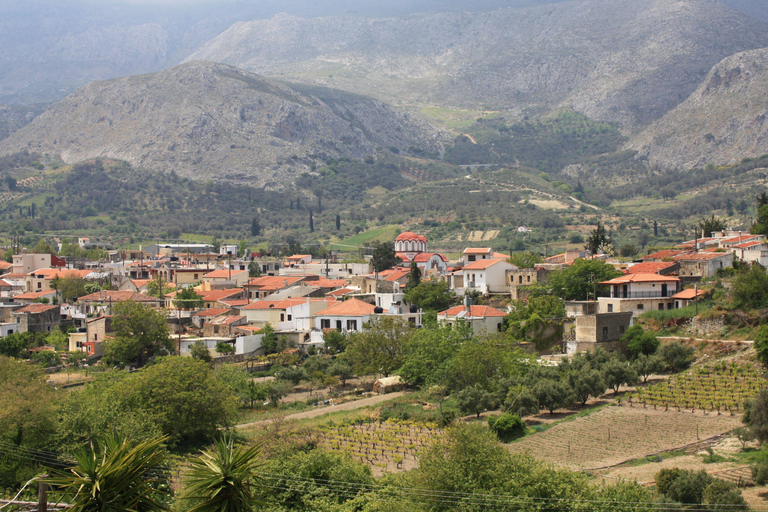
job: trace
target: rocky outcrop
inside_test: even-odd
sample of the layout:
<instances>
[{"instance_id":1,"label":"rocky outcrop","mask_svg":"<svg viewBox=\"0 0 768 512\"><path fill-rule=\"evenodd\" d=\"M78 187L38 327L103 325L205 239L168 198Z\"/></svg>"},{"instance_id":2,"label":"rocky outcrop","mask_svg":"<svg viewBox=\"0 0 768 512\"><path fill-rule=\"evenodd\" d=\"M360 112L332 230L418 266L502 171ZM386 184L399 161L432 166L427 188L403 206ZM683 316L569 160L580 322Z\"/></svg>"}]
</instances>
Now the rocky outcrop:
<instances>
[{"instance_id":1,"label":"rocky outcrop","mask_svg":"<svg viewBox=\"0 0 768 512\"><path fill-rule=\"evenodd\" d=\"M734 163L744 158L761 156L768 153L768 48L736 54L725 59L713 68L696 91L683 103L630 141L629 148L636 150L653 165L665 168L681 169Z\"/></svg>"},{"instance_id":2,"label":"rocky outcrop","mask_svg":"<svg viewBox=\"0 0 768 512\"><path fill-rule=\"evenodd\" d=\"M448 137L422 120L377 101L351 93L310 86L291 86L225 65L205 62L192 62L157 73L91 83L54 105L27 125L0 143L0 154L26 150L60 155L66 163L101 157L117 158L148 169L174 172L198 179L224 179L277 187L292 181L296 174L310 169L311 164L332 157L365 158L383 147L406 151L413 146L427 153L438 153Z\"/></svg>"}]
</instances>

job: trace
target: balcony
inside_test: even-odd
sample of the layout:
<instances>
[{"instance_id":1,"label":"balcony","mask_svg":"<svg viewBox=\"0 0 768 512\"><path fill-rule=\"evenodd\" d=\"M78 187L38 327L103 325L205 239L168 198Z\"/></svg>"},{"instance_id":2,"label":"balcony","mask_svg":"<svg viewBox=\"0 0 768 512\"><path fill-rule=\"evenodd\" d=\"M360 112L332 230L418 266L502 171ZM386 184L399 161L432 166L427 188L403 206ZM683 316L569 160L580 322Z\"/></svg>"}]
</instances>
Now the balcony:
<instances>
[{"instance_id":1,"label":"balcony","mask_svg":"<svg viewBox=\"0 0 768 512\"><path fill-rule=\"evenodd\" d=\"M620 292L615 295L611 293L610 298L620 299L643 299L666 298L670 297L678 293L677 290L672 290L664 291L658 290L660 291L638 292ZM610 297L600 297L603 298L608 298Z\"/></svg>"}]
</instances>

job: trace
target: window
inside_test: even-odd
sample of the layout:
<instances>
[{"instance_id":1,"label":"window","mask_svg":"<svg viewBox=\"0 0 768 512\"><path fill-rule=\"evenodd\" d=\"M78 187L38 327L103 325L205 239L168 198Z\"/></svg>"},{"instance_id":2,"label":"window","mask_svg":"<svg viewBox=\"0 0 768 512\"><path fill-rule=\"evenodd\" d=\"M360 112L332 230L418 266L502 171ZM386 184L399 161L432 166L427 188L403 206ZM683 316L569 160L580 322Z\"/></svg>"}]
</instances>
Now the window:
<instances>
[{"instance_id":1,"label":"window","mask_svg":"<svg viewBox=\"0 0 768 512\"><path fill-rule=\"evenodd\" d=\"M523 277L521 274L519 277L519 283L522 284L523 282Z\"/></svg>"},{"instance_id":2,"label":"window","mask_svg":"<svg viewBox=\"0 0 768 512\"><path fill-rule=\"evenodd\" d=\"M351 330L356 331L357 329L357 320L348 320L347 323L347 330Z\"/></svg>"},{"instance_id":3,"label":"window","mask_svg":"<svg viewBox=\"0 0 768 512\"><path fill-rule=\"evenodd\" d=\"M341 320L337 320L336 323L336 329L339 331L343 330L342 329L342 322Z\"/></svg>"},{"instance_id":4,"label":"window","mask_svg":"<svg viewBox=\"0 0 768 512\"><path fill-rule=\"evenodd\" d=\"M607 340L608 338L608 328L609 327L606 326L602 327L602 338L603 340Z\"/></svg>"},{"instance_id":5,"label":"window","mask_svg":"<svg viewBox=\"0 0 768 512\"><path fill-rule=\"evenodd\" d=\"M529 274L527 277L527 282L530 283L531 281L531 277Z\"/></svg>"},{"instance_id":6,"label":"window","mask_svg":"<svg viewBox=\"0 0 768 512\"><path fill-rule=\"evenodd\" d=\"M197 280L199 279L199 274L194 274L194 279Z\"/></svg>"},{"instance_id":7,"label":"window","mask_svg":"<svg viewBox=\"0 0 768 512\"><path fill-rule=\"evenodd\" d=\"M501 332L502 330L502 323L498 323L497 326L497 332Z\"/></svg>"},{"instance_id":8,"label":"window","mask_svg":"<svg viewBox=\"0 0 768 512\"><path fill-rule=\"evenodd\" d=\"M291 321L292 319L292 315L288 314L287 317L287 321Z\"/></svg>"},{"instance_id":9,"label":"window","mask_svg":"<svg viewBox=\"0 0 768 512\"><path fill-rule=\"evenodd\" d=\"M330 319L321 319L321 328L324 329L330 329Z\"/></svg>"},{"instance_id":10,"label":"window","mask_svg":"<svg viewBox=\"0 0 768 512\"><path fill-rule=\"evenodd\" d=\"M285 321L285 315L286 314L282 313L280 315L280 320L281 322Z\"/></svg>"},{"instance_id":11,"label":"window","mask_svg":"<svg viewBox=\"0 0 768 512\"><path fill-rule=\"evenodd\" d=\"M664 309L664 303L658 303L658 309L661 311L665 310Z\"/></svg>"},{"instance_id":12,"label":"window","mask_svg":"<svg viewBox=\"0 0 768 512\"><path fill-rule=\"evenodd\" d=\"M42 283L40 282L37 283L37 288L40 289L41 289L42 285L41 287Z\"/></svg>"},{"instance_id":13,"label":"window","mask_svg":"<svg viewBox=\"0 0 768 512\"><path fill-rule=\"evenodd\" d=\"M622 334L625 332L625 327L622 325L620 325L619 328L619 333Z\"/></svg>"},{"instance_id":14,"label":"window","mask_svg":"<svg viewBox=\"0 0 768 512\"><path fill-rule=\"evenodd\" d=\"M637 309L639 310L643 310L644 308L644 304L640 303L637 305Z\"/></svg>"},{"instance_id":15,"label":"window","mask_svg":"<svg viewBox=\"0 0 768 512\"><path fill-rule=\"evenodd\" d=\"M673 304L674 303L671 302L667 303L667 308L668 310L672 310L673 308Z\"/></svg>"},{"instance_id":16,"label":"window","mask_svg":"<svg viewBox=\"0 0 768 512\"><path fill-rule=\"evenodd\" d=\"M608 304L607 309L608 307L608 313L612 313L613 311L613 304Z\"/></svg>"},{"instance_id":17,"label":"window","mask_svg":"<svg viewBox=\"0 0 768 512\"><path fill-rule=\"evenodd\" d=\"M473 262L475 261L475 256L473 255L468 255L468 261Z\"/></svg>"}]
</instances>

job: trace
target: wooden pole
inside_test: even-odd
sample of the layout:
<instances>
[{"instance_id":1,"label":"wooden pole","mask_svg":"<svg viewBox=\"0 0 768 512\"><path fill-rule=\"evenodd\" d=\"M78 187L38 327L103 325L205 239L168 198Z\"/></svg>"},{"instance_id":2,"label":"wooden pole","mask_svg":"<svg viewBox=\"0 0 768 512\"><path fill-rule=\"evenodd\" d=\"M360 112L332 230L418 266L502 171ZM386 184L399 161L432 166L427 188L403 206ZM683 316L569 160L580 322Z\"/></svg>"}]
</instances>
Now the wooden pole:
<instances>
[{"instance_id":1,"label":"wooden pole","mask_svg":"<svg viewBox=\"0 0 768 512\"><path fill-rule=\"evenodd\" d=\"M41 479L38 481L38 501L37 512L47 512L48 508L47 495L48 486L42 479L43 478L47 478L47 475L42 475Z\"/></svg>"}]
</instances>

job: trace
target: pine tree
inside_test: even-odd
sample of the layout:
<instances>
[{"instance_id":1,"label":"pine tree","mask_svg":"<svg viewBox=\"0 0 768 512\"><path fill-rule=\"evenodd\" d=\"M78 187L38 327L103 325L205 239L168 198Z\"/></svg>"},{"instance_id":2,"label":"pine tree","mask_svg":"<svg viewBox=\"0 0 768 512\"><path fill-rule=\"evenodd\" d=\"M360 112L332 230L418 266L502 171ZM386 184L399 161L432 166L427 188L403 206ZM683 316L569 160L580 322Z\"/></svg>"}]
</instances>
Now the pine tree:
<instances>
[{"instance_id":1,"label":"pine tree","mask_svg":"<svg viewBox=\"0 0 768 512\"><path fill-rule=\"evenodd\" d=\"M341 224L340 214L339 216L337 213L336 218L336 229L337 231L340 230Z\"/></svg>"},{"instance_id":2,"label":"pine tree","mask_svg":"<svg viewBox=\"0 0 768 512\"><path fill-rule=\"evenodd\" d=\"M252 221L251 230L251 234L254 238L255 237L259 236L261 231L261 227L256 217L254 217Z\"/></svg>"},{"instance_id":3,"label":"pine tree","mask_svg":"<svg viewBox=\"0 0 768 512\"><path fill-rule=\"evenodd\" d=\"M309 210L309 224L310 232L314 232L313 214L312 210Z\"/></svg>"}]
</instances>

